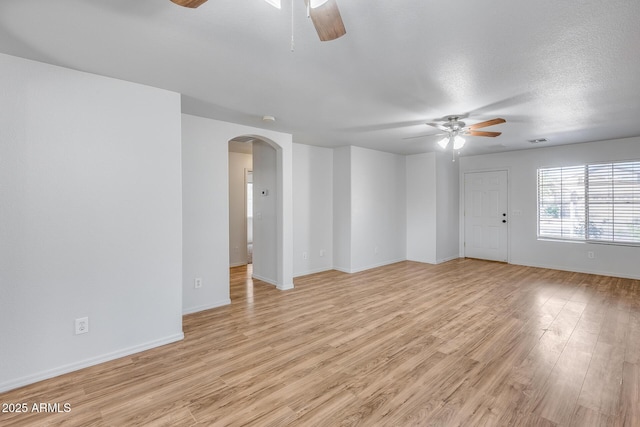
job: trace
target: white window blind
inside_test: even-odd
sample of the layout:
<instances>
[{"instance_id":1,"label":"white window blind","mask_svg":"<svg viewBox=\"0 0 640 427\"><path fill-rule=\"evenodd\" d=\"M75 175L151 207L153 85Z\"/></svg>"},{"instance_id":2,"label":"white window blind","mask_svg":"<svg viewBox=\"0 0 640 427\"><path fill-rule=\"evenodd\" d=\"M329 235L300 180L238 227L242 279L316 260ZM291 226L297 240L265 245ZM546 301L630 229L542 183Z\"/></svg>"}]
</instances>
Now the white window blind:
<instances>
[{"instance_id":1,"label":"white window blind","mask_svg":"<svg viewBox=\"0 0 640 427\"><path fill-rule=\"evenodd\" d=\"M581 240L628 244L640 244L640 162L622 162L618 163L594 164L566 167L538 169L538 237L571 240Z\"/></svg>"}]
</instances>

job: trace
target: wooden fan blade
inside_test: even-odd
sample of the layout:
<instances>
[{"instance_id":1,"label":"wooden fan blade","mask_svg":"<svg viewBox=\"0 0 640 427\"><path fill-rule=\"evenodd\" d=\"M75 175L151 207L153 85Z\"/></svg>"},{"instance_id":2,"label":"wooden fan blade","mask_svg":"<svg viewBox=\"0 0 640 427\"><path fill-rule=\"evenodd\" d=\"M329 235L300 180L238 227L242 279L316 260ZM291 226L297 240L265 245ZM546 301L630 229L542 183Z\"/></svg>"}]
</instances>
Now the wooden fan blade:
<instances>
[{"instance_id":1,"label":"wooden fan blade","mask_svg":"<svg viewBox=\"0 0 640 427\"><path fill-rule=\"evenodd\" d=\"M198 7L207 1L208 0L169 0L176 4L185 7L192 8L196 8Z\"/></svg>"},{"instance_id":2,"label":"wooden fan blade","mask_svg":"<svg viewBox=\"0 0 640 427\"><path fill-rule=\"evenodd\" d=\"M494 137L501 135L501 132L496 132L480 131L470 130L467 135L475 136Z\"/></svg>"},{"instance_id":3,"label":"wooden fan blade","mask_svg":"<svg viewBox=\"0 0 640 427\"><path fill-rule=\"evenodd\" d=\"M450 129L440 124L431 122L430 122L425 123L425 124L436 128L443 131L448 132Z\"/></svg>"},{"instance_id":4,"label":"wooden fan blade","mask_svg":"<svg viewBox=\"0 0 640 427\"><path fill-rule=\"evenodd\" d=\"M309 13L319 37L321 41L328 41L336 39L346 34L346 31L337 5L336 0L328 0L327 2L315 8L309 7Z\"/></svg>"},{"instance_id":5,"label":"wooden fan blade","mask_svg":"<svg viewBox=\"0 0 640 427\"><path fill-rule=\"evenodd\" d=\"M482 122L468 126L466 127L469 129L476 129L495 125L503 123L507 122L506 121L506 120L502 118L498 118L490 120L483 122Z\"/></svg>"}]
</instances>

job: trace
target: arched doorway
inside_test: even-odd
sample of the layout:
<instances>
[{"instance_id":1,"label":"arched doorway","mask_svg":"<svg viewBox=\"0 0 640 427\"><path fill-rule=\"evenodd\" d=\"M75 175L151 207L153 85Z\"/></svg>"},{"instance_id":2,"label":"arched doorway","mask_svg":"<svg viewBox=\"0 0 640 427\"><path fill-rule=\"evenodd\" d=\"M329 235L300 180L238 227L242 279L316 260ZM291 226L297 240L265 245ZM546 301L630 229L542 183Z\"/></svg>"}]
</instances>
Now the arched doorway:
<instances>
[{"instance_id":1,"label":"arched doorway","mask_svg":"<svg viewBox=\"0 0 640 427\"><path fill-rule=\"evenodd\" d=\"M229 140L242 136L261 139L275 149L277 168L276 185L277 191L276 260L276 285L279 290L291 289L293 285L293 204L292 167L293 151L292 136L288 134L184 114L182 121L182 200L183 231L182 236L183 272L183 314L191 313L230 304L229 245Z\"/></svg>"},{"instance_id":2,"label":"arched doorway","mask_svg":"<svg viewBox=\"0 0 640 427\"><path fill-rule=\"evenodd\" d=\"M236 135L229 140L229 144L251 144L253 183L253 201L254 205L253 226L253 277L274 285L279 289L284 290L293 288L292 269L292 220L291 145L284 146L267 137L254 134ZM232 242L232 234L230 230L230 261L235 252L239 247L238 241ZM229 161L229 172L237 176L241 171L230 169L238 166L238 162ZM230 218L230 227L237 224L237 218ZM229 194L230 203L237 195ZM239 250L241 257L243 251Z\"/></svg>"}]
</instances>

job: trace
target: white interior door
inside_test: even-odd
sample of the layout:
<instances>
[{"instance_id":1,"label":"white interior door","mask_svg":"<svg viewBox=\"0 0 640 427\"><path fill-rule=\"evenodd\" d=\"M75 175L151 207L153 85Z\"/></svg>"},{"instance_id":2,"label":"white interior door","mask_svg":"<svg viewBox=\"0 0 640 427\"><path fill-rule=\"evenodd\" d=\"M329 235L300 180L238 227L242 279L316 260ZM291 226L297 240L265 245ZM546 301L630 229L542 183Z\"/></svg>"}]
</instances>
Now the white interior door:
<instances>
[{"instance_id":1,"label":"white interior door","mask_svg":"<svg viewBox=\"0 0 640 427\"><path fill-rule=\"evenodd\" d=\"M491 260L507 262L508 258L507 171L494 171L490 172L465 173L464 189L465 199L464 216L465 220L464 247L465 257L477 258Z\"/></svg>"}]
</instances>

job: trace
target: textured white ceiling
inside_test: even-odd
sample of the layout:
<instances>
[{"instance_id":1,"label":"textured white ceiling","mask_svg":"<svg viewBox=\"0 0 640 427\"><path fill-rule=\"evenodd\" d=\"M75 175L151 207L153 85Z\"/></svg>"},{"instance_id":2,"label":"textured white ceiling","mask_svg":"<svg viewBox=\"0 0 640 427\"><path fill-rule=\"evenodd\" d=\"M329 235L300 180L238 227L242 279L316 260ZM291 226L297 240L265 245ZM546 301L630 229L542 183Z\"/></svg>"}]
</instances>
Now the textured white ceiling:
<instances>
[{"instance_id":1,"label":"textured white ceiling","mask_svg":"<svg viewBox=\"0 0 640 427\"><path fill-rule=\"evenodd\" d=\"M183 112L292 133L294 142L325 146L354 145L398 153L434 151L438 137L408 138L438 132L423 123L457 113L469 124L497 117L505 118L507 123L482 130L504 132L499 138L469 137L463 155L533 147L527 139L548 137L547 145L575 143L640 135L640 0L541 0L535 1L337 0L348 34L334 41L321 43L304 9L304 0L293 0L284 2L281 11L260 0L210 0L195 11L180 7L166 0L1 0L0 5L0 52L176 91L183 94ZM266 125L260 118L266 114L276 116L278 122ZM292 22L295 50L291 51Z\"/></svg>"}]
</instances>

